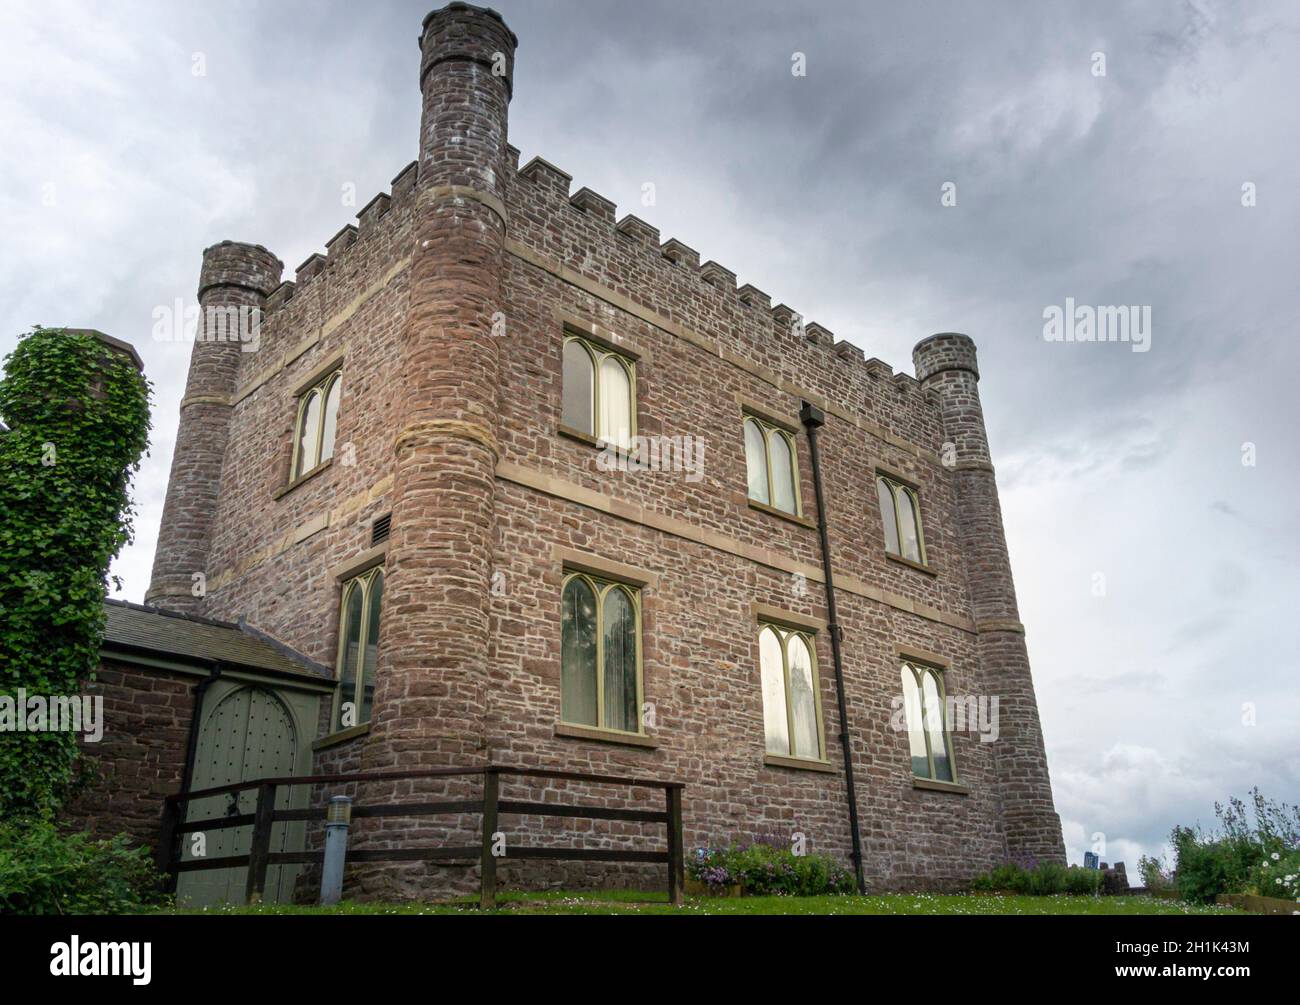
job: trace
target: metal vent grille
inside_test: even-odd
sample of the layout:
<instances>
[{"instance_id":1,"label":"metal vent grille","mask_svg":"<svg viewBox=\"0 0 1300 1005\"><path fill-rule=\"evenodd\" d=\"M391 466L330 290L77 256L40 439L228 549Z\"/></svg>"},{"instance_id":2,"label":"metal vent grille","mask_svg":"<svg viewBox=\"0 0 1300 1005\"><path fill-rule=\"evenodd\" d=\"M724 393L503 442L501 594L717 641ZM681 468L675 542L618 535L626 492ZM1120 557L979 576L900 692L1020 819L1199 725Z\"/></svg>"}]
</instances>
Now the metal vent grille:
<instances>
[{"instance_id":1,"label":"metal vent grille","mask_svg":"<svg viewBox=\"0 0 1300 1005\"><path fill-rule=\"evenodd\" d=\"M390 532L392 514L388 513L376 518L372 524L371 547L376 546L388 540Z\"/></svg>"}]
</instances>

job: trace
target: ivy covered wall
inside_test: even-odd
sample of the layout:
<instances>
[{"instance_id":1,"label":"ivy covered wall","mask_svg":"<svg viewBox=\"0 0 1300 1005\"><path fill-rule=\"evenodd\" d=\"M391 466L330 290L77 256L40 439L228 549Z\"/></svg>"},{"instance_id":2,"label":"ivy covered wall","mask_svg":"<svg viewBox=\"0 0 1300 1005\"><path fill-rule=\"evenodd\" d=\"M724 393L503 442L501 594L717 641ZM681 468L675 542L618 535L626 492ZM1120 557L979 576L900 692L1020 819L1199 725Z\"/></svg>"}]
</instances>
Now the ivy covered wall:
<instances>
[{"instance_id":1,"label":"ivy covered wall","mask_svg":"<svg viewBox=\"0 0 1300 1005\"><path fill-rule=\"evenodd\" d=\"M16 721L4 721L7 708L32 723L30 710L16 701L21 688L29 697L76 696L97 663L110 561L131 538L133 510L127 488L148 442L150 390L132 348L97 332L35 327L6 359L0 386L0 417L8 428L0 433L0 818L52 816L76 780L77 736L69 731L18 731Z\"/></svg>"}]
</instances>

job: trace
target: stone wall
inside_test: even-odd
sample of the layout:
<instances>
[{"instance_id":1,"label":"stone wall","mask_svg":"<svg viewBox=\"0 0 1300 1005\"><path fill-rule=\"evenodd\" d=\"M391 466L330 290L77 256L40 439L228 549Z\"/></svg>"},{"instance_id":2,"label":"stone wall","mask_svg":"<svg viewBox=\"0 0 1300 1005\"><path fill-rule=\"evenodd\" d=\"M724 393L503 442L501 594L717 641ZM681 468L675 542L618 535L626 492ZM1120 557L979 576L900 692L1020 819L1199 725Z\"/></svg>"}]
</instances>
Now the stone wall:
<instances>
[{"instance_id":1,"label":"stone wall","mask_svg":"<svg viewBox=\"0 0 1300 1005\"><path fill-rule=\"evenodd\" d=\"M87 774L87 786L66 804L59 817L60 824L89 831L101 838L124 832L136 842L156 849L164 797L180 790L194 704L194 689L202 678L153 668L147 669L104 658L93 681L86 684L84 694L103 698L103 737L98 743L81 742L82 762Z\"/></svg>"}]
</instances>

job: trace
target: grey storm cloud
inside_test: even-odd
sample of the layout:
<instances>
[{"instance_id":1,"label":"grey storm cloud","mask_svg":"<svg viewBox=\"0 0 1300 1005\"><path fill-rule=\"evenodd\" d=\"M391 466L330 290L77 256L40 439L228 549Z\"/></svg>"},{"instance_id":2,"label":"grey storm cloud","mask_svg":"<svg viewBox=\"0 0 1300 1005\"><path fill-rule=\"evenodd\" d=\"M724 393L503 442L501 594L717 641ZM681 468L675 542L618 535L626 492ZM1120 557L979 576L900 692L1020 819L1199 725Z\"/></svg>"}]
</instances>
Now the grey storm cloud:
<instances>
[{"instance_id":1,"label":"grey storm cloud","mask_svg":"<svg viewBox=\"0 0 1300 1005\"><path fill-rule=\"evenodd\" d=\"M1126 3L596 2L502 0L497 6L520 38L510 137L526 159L538 153L610 199L899 370L911 370L910 347L931 331L967 331L980 345L982 390L1058 803L1074 860L1100 832L1119 857L1158 850L1173 822L1209 819L1214 801L1259 783L1273 797L1300 800L1294 613L1300 593L1295 373L1300 362L1300 209L1294 175L1300 144L1300 8L1292 3ZM126 597L140 600L148 581L189 347L151 337L159 312L192 301L202 247L224 238L265 243L292 268L337 231L415 155L418 120L416 33L428 5L404 2L74 3L18 0L0 8L0 352L33 324L95 326L138 345L157 391L151 454L136 481L138 537L115 564ZM1043 339L1044 310L1065 303L1151 307L1151 351L1119 343L1056 343ZM940 203L946 183L955 186L956 205ZM807 76L790 72L802 52Z\"/></svg>"}]
</instances>

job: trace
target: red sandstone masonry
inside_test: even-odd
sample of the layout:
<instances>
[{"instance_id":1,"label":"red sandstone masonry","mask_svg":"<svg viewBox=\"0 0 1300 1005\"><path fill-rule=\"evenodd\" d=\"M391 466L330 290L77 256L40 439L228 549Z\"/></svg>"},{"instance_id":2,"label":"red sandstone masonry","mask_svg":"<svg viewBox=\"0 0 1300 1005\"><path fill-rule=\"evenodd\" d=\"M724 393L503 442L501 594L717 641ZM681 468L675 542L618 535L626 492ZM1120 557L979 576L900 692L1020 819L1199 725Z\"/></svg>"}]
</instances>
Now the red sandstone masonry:
<instances>
[{"instance_id":1,"label":"red sandstone masonry","mask_svg":"<svg viewBox=\"0 0 1300 1005\"><path fill-rule=\"evenodd\" d=\"M608 202L540 158L517 171L518 151L504 145L514 39L496 14L456 3L425 23L420 160L358 214L359 224L268 299L260 351L237 358L223 466L204 461L198 478L174 474L158 561L164 572L192 564L203 549L211 586L205 615L249 620L317 661L333 663L338 639L339 568L368 549L371 520L393 511L373 732L319 751L319 771L486 762L641 774L686 781L686 845L805 832L812 848L847 858L849 846L829 639L816 637L828 773L765 767L754 603L824 618L816 529L748 506L741 424L746 403L794 422L804 397L827 408L822 454L844 642L846 687L867 875L873 888L947 887L1019 850L1062 857L1023 637L1003 623L1018 619L991 470L939 462L948 441L961 461L988 461L969 340L957 335L927 341L916 380L846 345L734 275ZM559 738L559 546L642 567L659 578L643 595L645 696L656 706L655 750ZM679 474L600 472L595 449L559 436L563 319L611 330L637 351L639 432L706 437L704 478L693 484ZM1003 740L954 737L962 795L913 788L905 735L889 728L902 644L946 658L949 693L1002 696ZM295 398L304 381L341 358L344 388L334 463L286 492ZM918 485L930 574L886 559L873 479L880 465ZM359 872L349 880L365 893L427 895L473 877L406 867ZM531 865L502 872L505 881L534 884L654 881L644 870ZM477 820L460 820L448 831L367 820L356 838L365 848L472 838ZM510 840L557 843L572 835L573 822L506 818ZM586 844L632 840L636 827L581 824ZM796 435L804 513L815 516L806 436ZM211 516L205 542L170 515L183 502ZM406 785L368 792L366 798L407 798L447 787ZM496 310L504 314L505 336L487 335ZM507 55L505 78L490 72L497 51ZM485 583L500 572L505 593L490 596ZM803 596L791 569L808 571ZM558 800L555 786L526 795ZM585 489L600 505L572 500Z\"/></svg>"},{"instance_id":2,"label":"red sandstone masonry","mask_svg":"<svg viewBox=\"0 0 1300 1005\"><path fill-rule=\"evenodd\" d=\"M194 576L210 577L209 554L212 522L229 435L231 402L244 345L238 340L218 340L210 325L209 309L242 308L260 312L266 297L279 283L283 264L263 247L223 242L206 249L198 293L199 305L203 313L192 351L186 391L180 406L181 417L147 602L190 614L203 610L202 589L196 597Z\"/></svg>"},{"instance_id":3,"label":"red sandstone masonry","mask_svg":"<svg viewBox=\"0 0 1300 1005\"><path fill-rule=\"evenodd\" d=\"M977 385L979 376L974 343L964 335L940 334L924 341L913 350L917 374L926 386L938 390L947 434L953 444L959 502L958 521L961 528L981 658L990 692L1001 696L1000 736L997 748L998 775L1008 854L1015 858L1063 860L1065 849L1053 805L1041 728L1006 545L996 485L989 455Z\"/></svg>"},{"instance_id":4,"label":"red sandstone masonry","mask_svg":"<svg viewBox=\"0 0 1300 1005\"><path fill-rule=\"evenodd\" d=\"M83 694L103 698L103 738L97 743L81 743L84 766L93 780L81 794L70 801L60 814L60 823L106 838L124 831L136 842L152 849L157 843L164 796L180 789L198 678L154 669L148 670L111 660L104 660Z\"/></svg>"}]
</instances>

